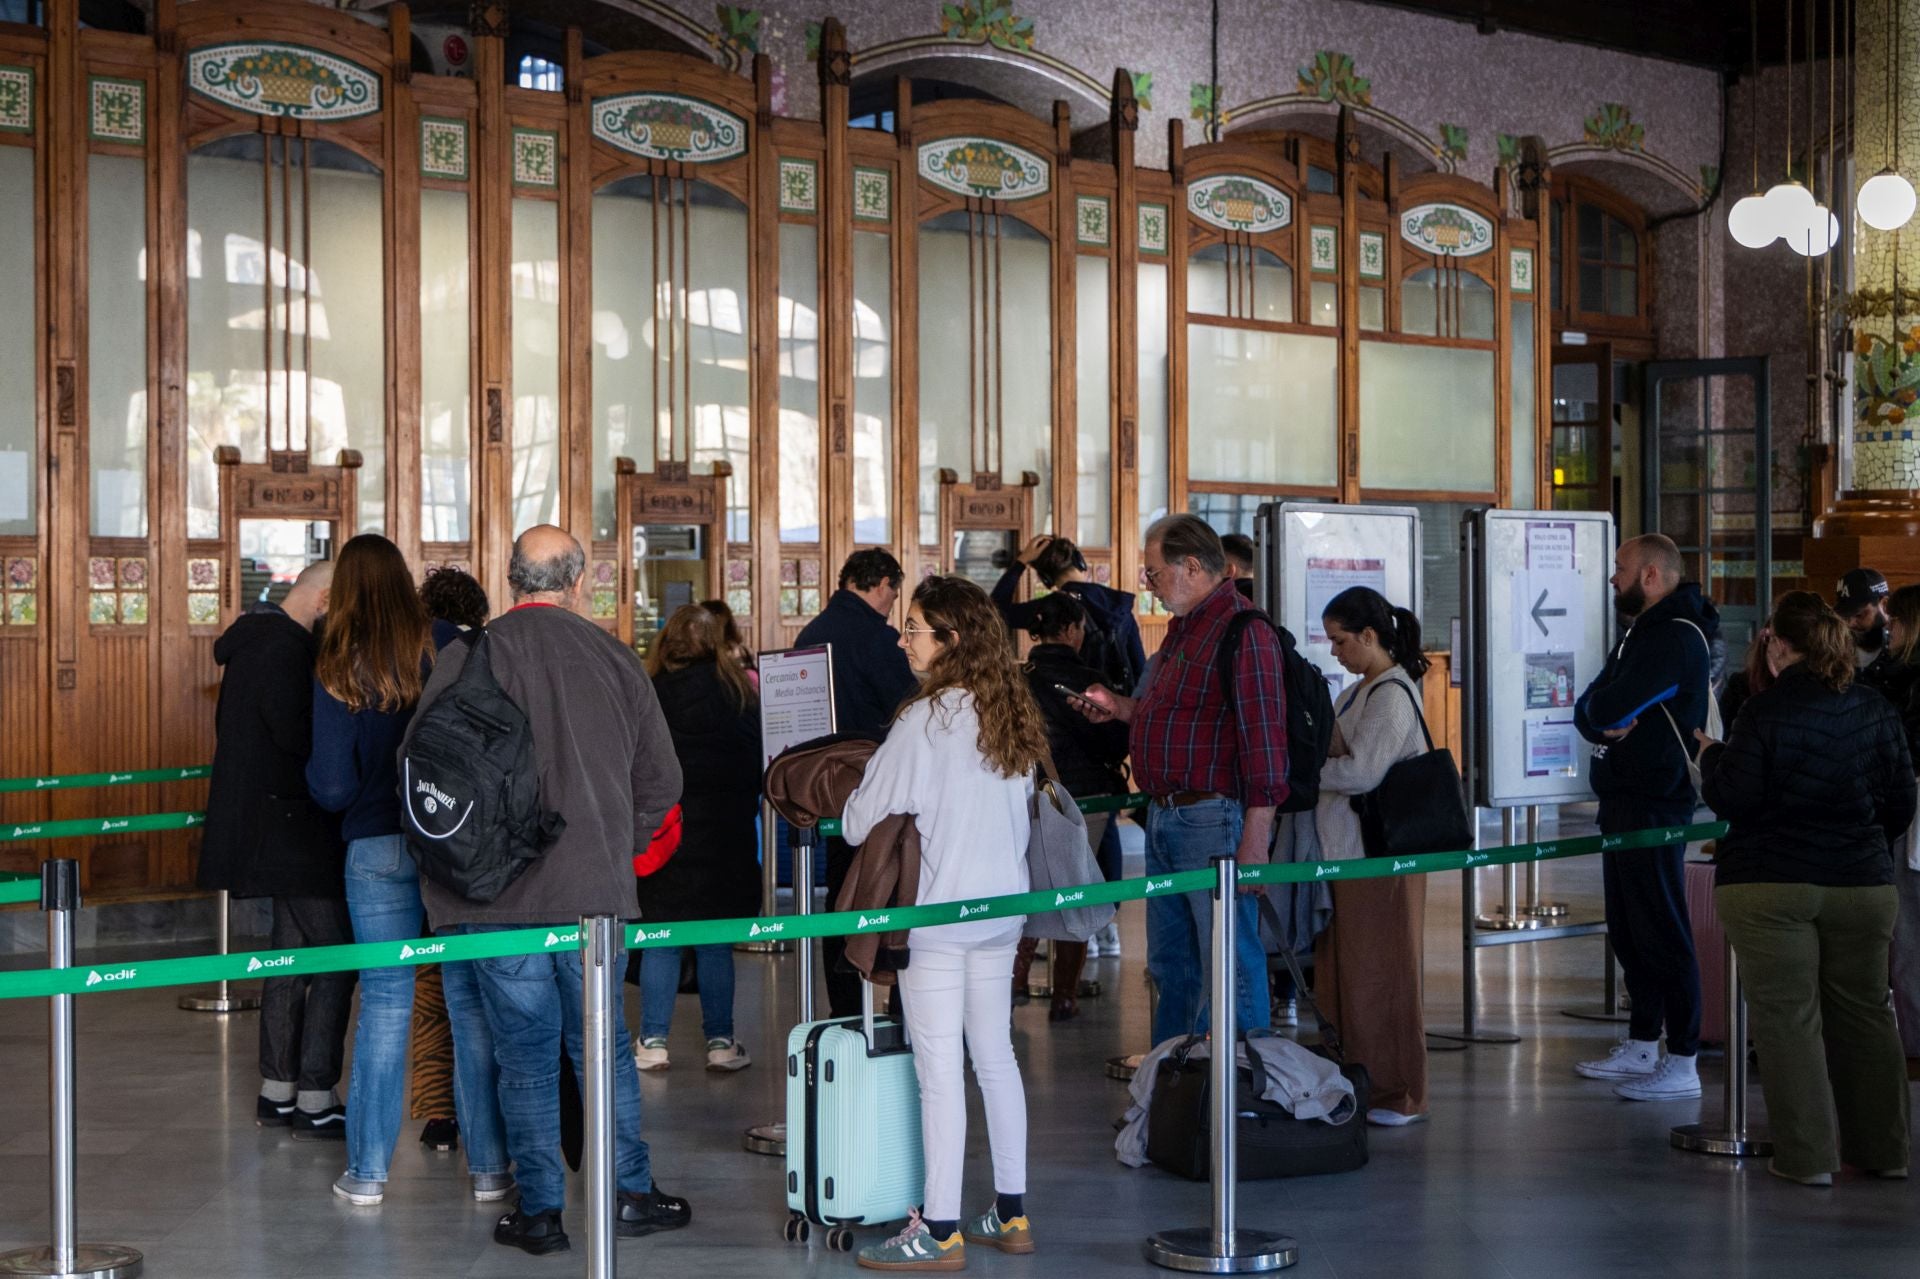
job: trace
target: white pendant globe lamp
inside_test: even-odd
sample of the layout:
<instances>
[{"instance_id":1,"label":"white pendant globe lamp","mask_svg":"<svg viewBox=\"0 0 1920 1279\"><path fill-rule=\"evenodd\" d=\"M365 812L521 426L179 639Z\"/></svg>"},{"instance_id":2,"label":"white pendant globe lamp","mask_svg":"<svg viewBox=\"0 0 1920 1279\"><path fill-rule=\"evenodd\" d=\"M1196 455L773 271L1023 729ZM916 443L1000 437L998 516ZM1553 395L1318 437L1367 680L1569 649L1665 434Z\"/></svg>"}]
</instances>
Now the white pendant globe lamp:
<instances>
[{"instance_id":1,"label":"white pendant globe lamp","mask_svg":"<svg viewBox=\"0 0 1920 1279\"><path fill-rule=\"evenodd\" d=\"M1735 203L1728 212L1728 231L1737 244L1750 249L1764 248L1778 238L1780 228L1776 225L1771 208L1760 191L1758 156L1758 120L1750 116L1750 138L1752 153L1752 183L1749 194ZM1758 84L1757 49L1758 0L1751 0L1749 28L1753 46L1752 83Z\"/></svg>"},{"instance_id":2,"label":"white pendant globe lamp","mask_svg":"<svg viewBox=\"0 0 1920 1279\"><path fill-rule=\"evenodd\" d=\"M1839 218L1825 206L1816 203L1804 223L1782 237L1795 252L1805 257L1819 257L1833 249L1838 243L1840 232Z\"/></svg>"},{"instance_id":3,"label":"white pendant globe lamp","mask_svg":"<svg viewBox=\"0 0 1920 1279\"><path fill-rule=\"evenodd\" d=\"M1887 41L1886 120L1887 136L1894 149L1892 161L1864 183L1857 194L1856 203L1861 219L1876 230L1893 231L1902 228L1914 215L1917 201L1914 187L1899 171L1899 136L1893 117L1895 86L1894 52L1900 42L1898 7L1889 0Z\"/></svg>"}]
</instances>

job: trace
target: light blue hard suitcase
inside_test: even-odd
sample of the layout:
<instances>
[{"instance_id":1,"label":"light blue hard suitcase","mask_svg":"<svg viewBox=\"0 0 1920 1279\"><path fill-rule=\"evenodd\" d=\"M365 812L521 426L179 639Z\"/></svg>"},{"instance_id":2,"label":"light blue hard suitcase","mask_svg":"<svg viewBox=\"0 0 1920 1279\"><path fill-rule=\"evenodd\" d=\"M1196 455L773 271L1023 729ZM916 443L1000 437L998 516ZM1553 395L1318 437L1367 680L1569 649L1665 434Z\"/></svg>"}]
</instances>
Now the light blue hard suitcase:
<instances>
[{"instance_id":1,"label":"light blue hard suitcase","mask_svg":"<svg viewBox=\"0 0 1920 1279\"><path fill-rule=\"evenodd\" d=\"M863 981L863 1016L797 1025L790 1034L787 1056L786 1187L790 1217L785 1231L789 1242L805 1242L814 1223L828 1227L828 1247L849 1252L853 1245L851 1226L903 1221L922 1198L924 1182L919 1096L912 1052L903 1024L873 1016L873 987Z\"/></svg>"}]
</instances>

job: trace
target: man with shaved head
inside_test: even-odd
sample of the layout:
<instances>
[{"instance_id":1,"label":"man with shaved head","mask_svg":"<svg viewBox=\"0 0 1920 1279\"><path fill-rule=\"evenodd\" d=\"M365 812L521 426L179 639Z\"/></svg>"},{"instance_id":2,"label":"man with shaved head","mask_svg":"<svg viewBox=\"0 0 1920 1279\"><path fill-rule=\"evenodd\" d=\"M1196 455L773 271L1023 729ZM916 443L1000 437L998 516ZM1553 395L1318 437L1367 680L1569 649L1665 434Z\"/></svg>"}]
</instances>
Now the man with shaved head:
<instances>
[{"instance_id":1,"label":"man with shaved head","mask_svg":"<svg viewBox=\"0 0 1920 1279\"><path fill-rule=\"evenodd\" d=\"M1697 584L1683 581L1683 561L1674 541L1658 533L1624 541L1616 553L1612 581L1616 610L1632 620L1630 628L1576 704L1575 726L1595 747L1591 773L1603 833L1688 825L1698 802L1688 770L1696 730L1705 727L1711 703L1709 638L1718 620ZM1701 986L1683 888L1684 842L1603 854L1603 881L1609 938L1622 968L1632 1005L1628 1037L1605 1058L1578 1063L1575 1070L1585 1077L1616 1081L1615 1093L1630 1100L1669 1100L1700 1096L1696 1062L1700 1024ZM1659 1049L1664 1028L1667 1054Z\"/></svg>"},{"instance_id":2,"label":"man with shaved head","mask_svg":"<svg viewBox=\"0 0 1920 1279\"><path fill-rule=\"evenodd\" d=\"M337 819L310 800L304 774L311 748L312 694L316 622L325 612L334 565L324 560L305 567L280 603L260 600L233 622L214 644L214 659L224 670L216 713L216 742L198 876L200 887L272 898L271 944L277 949L350 943L353 939L345 896L344 850ZM355 973L268 978L263 987L259 1031L262 1084L255 1117L261 1126L288 1127L297 1140L343 1140L344 1114L334 1090L341 1076Z\"/></svg>"},{"instance_id":3,"label":"man with shaved head","mask_svg":"<svg viewBox=\"0 0 1920 1279\"><path fill-rule=\"evenodd\" d=\"M544 525L528 529L515 542L507 576L515 606L485 628L492 676L529 721L542 808L565 823L539 859L490 902L478 903L423 877L423 898L435 926L468 933L535 927L571 936L583 916L612 915L627 921L639 916L632 862L681 793L682 776L670 735L650 682L634 652L581 613L585 556L580 543L560 528ZM498 1069L499 1098L520 1191L518 1207L496 1223L494 1241L538 1255L569 1248L562 1222L566 1183L560 1148L559 1065L563 1046L583 1080L582 952L571 942L544 953L473 961ZM641 1127L640 1094L625 1016L615 1012L614 1119L618 1235L631 1238L687 1225L691 1207L657 1187ZM457 679L471 649L457 640L441 652L412 724L417 729L433 702ZM625 971L625 956L619 954L613 970Z\"/></svg>"}]
</instances>

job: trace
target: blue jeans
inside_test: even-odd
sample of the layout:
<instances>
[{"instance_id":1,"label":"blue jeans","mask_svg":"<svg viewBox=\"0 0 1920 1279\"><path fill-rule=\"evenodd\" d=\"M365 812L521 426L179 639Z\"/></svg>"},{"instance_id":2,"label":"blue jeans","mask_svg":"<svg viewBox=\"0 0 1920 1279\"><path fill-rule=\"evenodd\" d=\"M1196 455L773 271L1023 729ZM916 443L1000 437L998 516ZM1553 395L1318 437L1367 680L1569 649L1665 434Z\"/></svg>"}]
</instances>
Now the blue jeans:
<instances>
[{"instance_id":1,"label":"blue jeans","mask_svg":"<svg viewBox=\"0 0 1920 1279\"><path fill-rule=\"evenodd\" d=\"M415 968L404 965L363 970L347 1107L348 1174L356 1179L385 1183L403 1119ZM508 1166L504 1132L493 1087L488 1034L468 963L444 965L443 983L455 1048L456 1108L471 1173L506 1173ZM348 908L356 942L404 941L421 937L424 917L416 866L398 834L358 839L349 843L346 871Z\"/></svg>"},{"instance_id":2,"label":"blue jeans","mask_svg":"<svg viewBox=\"0 0 1920 1279\"><path fill-rule=\"evenodd\" d=\"M1148 968L1159 994L1151 1032L1155 1045L1178 1036L1207 1031L1208 962L1211 951L1211 893L1195 893L1149 897L1146 902ZM1211 858L1236 851L1243 828L1243 810L1236 801L1221 799L1174 808L1152 803L1147 814L1145 869L1148 876L1209 868ZM1247 895L1236 895L1236 1015L1239 1032L1269 1028L1271 1017L1265 956L1258 932L1257 898Z\"/></svg>"},{"instance_id":3,"label":"blue jeans","mask_svg":"<svg viewBox=\"0 0 1920 1279\"><path fill-rule=\"evenodd\" d=\"M733 1010L735 974L732 944L710 944L691 947L695 957L704 1037L710 1040L719 1038L732 1039L734 1032ZM641 951L640 978L642 1039L667 1037L679 987L683 947L660 947Z\"/></svg>"},{"instance_id":4,"label":"blue jeans","mask_svg":"<svg viewBox=\"0 0 1920 1279\"><path fill-rule=\"evenodd\" d=\"M519 1208L526 1214L565 1209L565 1170L560 1151L559 1068L563 1044L581 1081L585 1080L582 1003L582 963L577 946L546 953L471 960L486 1011L499 1073L499 1094L506 1135L520 1189ZM641 1105L638 1081L623 1006L616 997L613 1063L616 1181L620 1192L646 1195L653 1187L648 1148L641 1136ZM472 934L526 926L468 924L455 931ZM549 925L553 931L573 931L576 921ZM625 970L623 947L615 956L614 972Z\"/></svg>"}]
</instances>

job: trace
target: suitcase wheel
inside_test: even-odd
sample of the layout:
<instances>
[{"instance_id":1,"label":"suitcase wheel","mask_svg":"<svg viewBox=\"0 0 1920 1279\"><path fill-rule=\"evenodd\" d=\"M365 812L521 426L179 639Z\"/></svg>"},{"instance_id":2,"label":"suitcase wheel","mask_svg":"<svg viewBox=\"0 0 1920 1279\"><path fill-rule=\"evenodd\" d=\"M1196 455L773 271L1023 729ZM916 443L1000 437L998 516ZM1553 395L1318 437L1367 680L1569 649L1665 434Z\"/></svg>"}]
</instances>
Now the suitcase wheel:
<instances>
[{"instance_id":1,"label":"suitcase wheel","mask_svg":"<svg viewBox=\"0 0 1920 1279\"><path fill-rule=\"evenodd\" d=\"M810 1236L810 1224L804 1215L799 1213L792 1213L785 1225L784 1234L786 1242L793 1244L805 1244Z\"/></svg>"},{"instance_id":2,"label":"suitcase wheel","mask_svg":"<svg viewBox=\"0 0 1920 1279\"><path fill-rule=\"evenodd\" d=\"M835 1226L828 1231L826 1242L829 1250L843 1253L852 1251L854 1244L854 1236L852 1230L845 1226Z\"/></svg>"}]
</instances>

